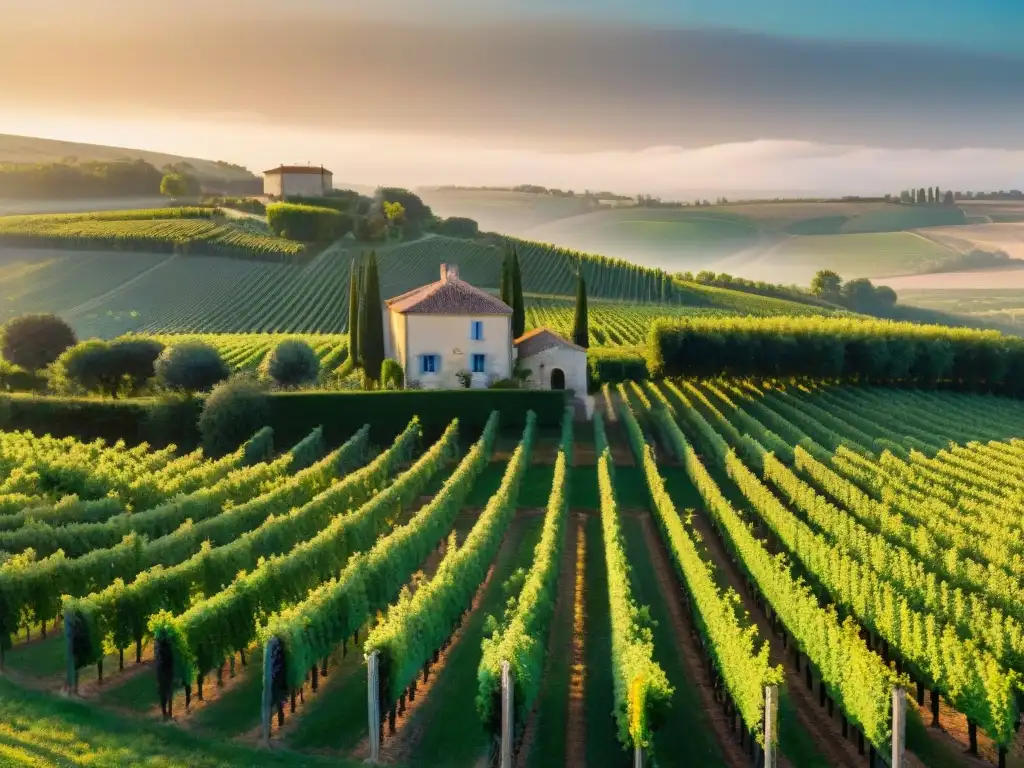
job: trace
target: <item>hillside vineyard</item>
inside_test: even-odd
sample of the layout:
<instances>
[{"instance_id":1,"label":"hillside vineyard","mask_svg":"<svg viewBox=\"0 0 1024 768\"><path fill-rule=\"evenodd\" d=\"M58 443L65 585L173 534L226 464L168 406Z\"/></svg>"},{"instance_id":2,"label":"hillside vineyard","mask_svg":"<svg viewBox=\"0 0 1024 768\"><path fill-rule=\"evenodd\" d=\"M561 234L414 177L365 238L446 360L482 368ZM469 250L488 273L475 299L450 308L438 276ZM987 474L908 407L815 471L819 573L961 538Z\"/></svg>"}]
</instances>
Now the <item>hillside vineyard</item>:
<instances>
[{"instance_id":1,"label":"hillside vineyard","mask_svg":"<svg viewBox=\"0 0 1024 768\"><path fill-rule=\"evenodd\" d=\"M474 436L455 422L428 440L416 418L388 442L374 447L367 426L329 452L319 429L281 453L267 427L224 458L149 448L0 432L0 648L6 673L40 687L64 688L93 708L128 699L146 716L190 722L197 729L359 759L455 765L509 748L530 764L548 758L618 766L636 751L662 765L688 765L687 743L710 764L726 764L743 753L855 765L859 752L889 756L895 738L925 750L929 722L966 729L969 748L1000 765L1016 754L1024 651L1023 565L1024 405L995 396L756 380L669 379L604 386L593 424L575 424L569 409L558 432L539 431L532 413L521 430L503 432L497 411ZM256 352L224 339L238 366ZM908 725L894 719L894 700L916 713ZM830 744L805 737L807 729L832 735ZM457 738L444 723L461 715Z\"/></svg>"},{"instance_id":2,"label":"hillside vineyard","mask_svg":"<svg viewBox=\"0 0 1024 768\"><path fill-rule=\"evenodd\" d=\"M0 289L5 297L2 321L26 312L55 312L69 321L81 337L113 338L124 333L346 333L347 325L348 286L350 265L371 247L377 251L382 297L390 297L435 280L441 263L460 263L463 280L494 292L499 288L503 249L497 244L435 236L411 242L370 246L344 242L282 261L271 253L231 253L189 245L186 252L167 239L166 246L147 250L123 240L115 251L110 244L81 239L78 251L66 249L68 244L39 240L0 249ZM572 301L577 265L581 265L595 316L595 341L600 344L636 344L644 338L639 328L620 331L618 326L656 317L675 318L681 314L739 312L759 315L829 313L835 310L667 279L665 273L614 260L523 241L518 245L531 324L549 323L560 328L572 322ZM199 215L210 209L197 209L196 218L156 219L139 218L120 221L69 218L59 227L219 227L225 237L249 237L232 223L219 224ZM37 217L0 217L0 246L4 225L18 231Z\"/></svg>"}]
</instances>

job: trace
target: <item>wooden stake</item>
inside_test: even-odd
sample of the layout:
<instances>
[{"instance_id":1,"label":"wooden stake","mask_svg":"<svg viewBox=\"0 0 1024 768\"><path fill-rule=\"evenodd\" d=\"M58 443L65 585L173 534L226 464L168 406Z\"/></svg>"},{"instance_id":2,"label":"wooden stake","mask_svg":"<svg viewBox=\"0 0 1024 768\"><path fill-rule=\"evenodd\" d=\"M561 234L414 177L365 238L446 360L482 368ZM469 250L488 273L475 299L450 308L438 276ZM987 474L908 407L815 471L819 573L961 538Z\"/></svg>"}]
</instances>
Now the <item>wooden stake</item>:
<instances>
[{"instance_id":1,"label":"wooden stake","mask_svg":"<svg viewBox=\"0 0 1024 768\"><path fill-rule=\"evenodd\" d=\"M773 685L765 687L764 756L764 762L765 768L777 768L778 712L778 686Z\"/></svg>"},{"instance_id":2,"label":"wooden stake","mask_svg":"<svg viewBox=\"0 0 1024 768\"><path fill-rule=\"evenodd\" d=\"M381 723L380 713L378 659L379 651L374 651L366 657L368 671L367 682L368 725L370 750L369 763L374 764L379 762Z\"/></svg>"},{"instance_id":3,"label":"wooden stake","mask_svg":"<svg viewBox=\"0 0 1024 768\"><path fill-rule=\"evenodd\" d=\"M906 764L906 691L902 688L894 688L892 694L892 745L891 768L905 768Z\"/></svg>"}]
</instances>

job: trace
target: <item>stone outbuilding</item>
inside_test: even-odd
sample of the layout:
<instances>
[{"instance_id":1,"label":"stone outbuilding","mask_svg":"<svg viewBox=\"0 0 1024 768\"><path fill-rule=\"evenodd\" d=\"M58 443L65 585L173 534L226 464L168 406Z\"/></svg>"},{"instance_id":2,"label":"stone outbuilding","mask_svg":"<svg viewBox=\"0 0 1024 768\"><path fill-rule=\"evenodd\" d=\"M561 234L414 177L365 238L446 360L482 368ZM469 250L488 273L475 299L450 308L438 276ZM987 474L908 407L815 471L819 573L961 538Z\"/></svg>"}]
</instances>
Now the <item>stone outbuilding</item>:
<instances>
[{"instance_id":1,"label":"stone outbuilding","mask_svg":"<svg viewBox=\"0 0 1024 768\"><path fill-rule=\"evenodd\" d=\"M568 390L574 392L574 398L587 408L587 416L591 415L590 399L587 394L587 354L585 349L565 339L547 328L542 327L531 330L514 341L515 355L519 369L530 372L525 384L530 388L543 389Z\"/></svg>"}]
</instances>

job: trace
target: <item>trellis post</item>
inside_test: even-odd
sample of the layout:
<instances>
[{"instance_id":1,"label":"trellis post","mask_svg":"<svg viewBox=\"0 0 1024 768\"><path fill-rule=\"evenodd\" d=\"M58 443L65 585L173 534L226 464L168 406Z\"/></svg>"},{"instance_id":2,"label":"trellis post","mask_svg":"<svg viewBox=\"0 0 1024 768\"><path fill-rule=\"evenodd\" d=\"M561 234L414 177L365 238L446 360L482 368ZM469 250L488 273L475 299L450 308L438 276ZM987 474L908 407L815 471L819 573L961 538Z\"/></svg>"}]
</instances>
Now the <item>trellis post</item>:
<instances>
[{"instance_id":1,"label":"trellis post","mask_svg":"<svg viewBox=\"0 0 1024 768\"><path fill-rule=\"evenodd\" d=\"M765 768L777 768L778 758L778 703L779 691L777 685L770 685L765 687L764 728L764 744Z\"/></svg>"},{"instance_id":2,"label":"trellis post","mask_svg":"<svg viewBox=\"0 0 1024 768\"><path fill-rule=\"evenodd\" d=\"M892 768L905 768L906 764L906 693L903 688L897 687L892 690L892 743L891 764Z\"/></svg>"},{"instance_id":3,"label":"trellis post","mask_svg":"<svg viewBox=\"0 0 1024 768\"><path fill-rule=\"evenodd\" d=\"M367 694L370 755L368 762L375 764L379 763L380 737L380 727L379 684L378 662L379 652L375 650L365 657L367 662Z\"/></svg>"},{"instance_id":4,"label":"trellis post","mask_svg":"<svg viewBox=\"0 0 1024 768\"><path fill-rule=\"evenodd\" d=\"M512 768L513 726L513 698L514 692L511 668L508 661L501 661L501 699L502 703L501 736L500 768Z\"/></svg>"},{"instance_id":5,"label":"trellis post","mask_svg":"<svg viewBox=\"0 0 1024 768\"><path fill-rule=\"evenodd\" d=\"M643 746L639 745L635 745L634 750L634 757L633 764L634 768L644 768L645 763Z\"/></svg>"}]
</instances>

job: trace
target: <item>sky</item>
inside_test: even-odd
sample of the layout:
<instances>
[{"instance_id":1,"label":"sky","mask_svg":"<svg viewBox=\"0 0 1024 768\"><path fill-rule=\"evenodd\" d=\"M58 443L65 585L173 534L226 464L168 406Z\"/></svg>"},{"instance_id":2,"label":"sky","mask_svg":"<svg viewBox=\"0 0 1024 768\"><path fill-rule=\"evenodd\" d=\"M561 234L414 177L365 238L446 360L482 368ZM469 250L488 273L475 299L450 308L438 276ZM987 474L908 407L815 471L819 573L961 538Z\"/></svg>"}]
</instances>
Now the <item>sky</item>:
<instances>
[{"instance_id":1,"label":"sky","mask_svg":"<svg viewBox=\"0 0 1024 768\"><path fill-rule=\"evenodd\" d=\"M237 162L258 171L281 163L308 162L330 166L337 181L358 184L536 184L661 194L684 190L777 190L873 193L925 185L974 189L1024 187L1024 6L1019 0L519 0L296 0L182 0L164 5L116 0L5 0L5 23L0 29L0 132L129 146Z\"/></svg>"}]
</instances>

